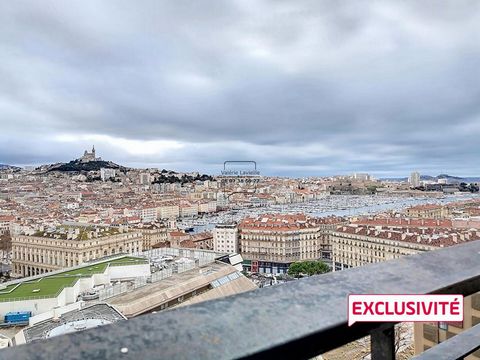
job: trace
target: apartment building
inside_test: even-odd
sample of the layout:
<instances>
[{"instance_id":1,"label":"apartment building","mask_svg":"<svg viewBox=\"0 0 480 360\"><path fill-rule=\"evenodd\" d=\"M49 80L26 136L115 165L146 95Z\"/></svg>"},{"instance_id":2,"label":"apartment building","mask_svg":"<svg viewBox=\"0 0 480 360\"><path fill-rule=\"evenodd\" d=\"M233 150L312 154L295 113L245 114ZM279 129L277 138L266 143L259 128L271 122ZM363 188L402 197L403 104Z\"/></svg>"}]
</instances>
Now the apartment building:
<instances>
[{"instance_id":1,"label":"apartment building","mask_svg":"<svg viewBox=\"0 0 480 360\"><path fill-rule=\"evenodd\" d=\"M480 229L480 219L435 219L413 218L387 218L380 217L376 218L358 218L351 222L354 224L360 225L379 226L383 228L394 230L400 228L404 229L409 228L433 228L454 229L458 230L465 229Z\"/></svg>"},{"instance_id":2,"label":"apartment building","mask_svg":"<svg viewBox=\"0 0 480 360\"><path fill-rule=\"evenodd\" d=\"M333 232L331 238L333 254L334 269L339 270L398 258L405 255L409 255L455 245L463 242L480 240L480 230L463 228L441 227L450 221L446 220L429 220L383 219L359 221L371 223L367 225L355 224L339 227ZM464 321L460 323L414 323L414 332L415 354L418 354L476 324L480 323L480 292L464 298ZM479 350L465 359L480 359L480 352ZM431 227L425 226L430 223Z\"/></svg>"},{"instance_id":3,"label":"apartment building","mask_svg":"<svg viewBox=\"0 0 480 360\"><path fill-rule=\"evenodd\" d=\"M215 201L202 201L198 203L198 212L201 213L212 213L217 211L217 202Z\"/></svg>"},{"instance_id":4,"label":"apartment building","mask_svg":"<svg viewBox=\"0 0 480 360\"><path fill-rule=\"evenodd\" d=\"M472 327L480 323L480 292L464 298L464 322L441 322L419 323L414 323L414 332L415 354L419 354L440 343L462 332L462 331ZM480 359L480 350L478 350L464 358L468 360Z\"/></svg>"},{"instance_id":5,"label":"apartment building","mask_svg":"<svg viewBox=\"0 0 480 360\"><path fill-rule=\"evenodd\" d=\"M190 235L184 232L180 231L170 231L167 238L170 245L169 246L173 248L187 247L191 247L192 246L187 246L183 245L182 247L182 243L184 243L190 240Z\"/></svg>"},{"instance_id":6,"label":"apartment building","mask_svg":"<svg viewBox=\"0 0 480 360\"><path fill-rule=\"evenodd\" d=\"M194 248L199 249L209 250L213 250L213 234L209 232L201 232L203 233L198 233L190 236L190 240L192 241L193 245Z\"/></svg>"},{"instance_id":7,"label":"apartment building","mask_svg":"<svg viewBox=\"0 0 480 360\"><path fill-rule=\"evenodd\" d=\"M0 215L0 235L3 235L10 232L11 226L15 219L15 217L10 215Z\"/></svg>"},{"instance_id":8,"label":"apartment building","mask_svg":"<svg viewBox=\"0 0 480 360\"><path fill-rule=\"evenodd\" d=\"M332 244L331 240L332 232L337 229L338 226L342 224L346 224L347 220L343 218L334 216L327 217L319 218L316 221L320 229L318 240L318 244L320 251L321 259L327 262L332 261Z\"/></svg>"},{"instance_id":9,"label":"apartment building","mask_svg":"<svg viewBox=\"0 0 480 360\"><path fill-rule=\"evenodd\" d=\"M345 220L338 218L315 218L302 214L267 214L252 218L245 218L238 226L239 230L240 250L243 258L247 260L246 265L253 272L278 273L286 273L290 264L297 261L323 259L330 250L329 232L332 225L337 225Z\"/></svg>"},{"instance_id":10,"label":"apartment building","mask_svg":"<svg viewBox=\"0 0 480 360\"><path fill-rule=\"evenodd\" d=\"M140 218L142 222L147 223L155 221L157 218L157 209L155 206L151 205L143 205L145 206L141 206L134 208L128 208L124 209L124 215L128 217L136 217Z\"/></svg>"},{"instance_id":11,"label":"apartment building","mask_svg":"<svg viewBox=\"0 0 480 360\"><path fill-rule=\"evenodd\" d=\"M36 232L31 235L22 234L13 236L12 241L12 276L17 277L31 276L82 264L89 261L110 255L124 253L135 253L143 250L143 236L141 232L135 231L128 231L122 228L90 227L60 227L54 229Z\"/></svg>"},{"instance_id":12,"label":"apartment building","mask_svg":"<svg viewBox=\"0 0 480 360\"><path fill-rule=\"evenodd\" d=\"M163 203L157 207L157 217L160 219L175 219L179 217L180 215L180 211L178 203L173 201L169 201L171 202L167 202Z\"/></svg>"},{"instance_id":13,"label":"apartment building","mask_svg":"<svg viewBox=\"0 0 480 360\"><path fill-rule=\"evenodd\" d=\"M224 224L217 224L213 232L213 250L217 252L228 253L230 254L239 252L239 237L238 228L236 223L226 223Z\"/></svg>"},{"instance_id":14,"label":"apartment building","mask_svg":"<svg viewBox=\"0 0 480 360\"><path fill-rule=\"evenodd\" d=\"M180 214L181 217L193 217L198 216L199 211L199 207L197 203L185 201L182 201L179 206Z\"/></svg>"},{"instance_id":15,"label":"apartment building","mask_svg":"<svg viewBox=\"0 0 480 360\"><path fill-rule=\"evenodd\" d=\"M449 211L448 207L442 205L432 204L424 204L420 205L417 205L406 209L405 212L408 217L415 218L441 219L449 215Z\"/></svg>"},{"instance_id":16,"label":"apartment building","mask_svg":"<svg viewBox=\"0 0 480 360\"><path fill-rule=\"evenodd\" d=\"M429 239L415 233L410 233L388 229L382 229L378 227L372 227L357 225L344 225L331 232L332 257L334 270L340 270L352 267L362 266L371 263L381 262L424 251L435 250L440 245L434 245Z\"/></svg>"},{"instance_id":17,"label":"apartment building","mask_svg":"<svg viewBox=\"0 0 480 360\"><path fill-rule=\"evenodd\" d=\"M419 187L421 182L421 177L419 172L412 172L408 180L408 181L412 188L413 187Z\"/></svg>"},{"instance_id":18,"label":"apartment building","mask_svg":"<svg viewBox=\"0 0 480 360\"><path fill-rule=\"evenodd\" d=\"M143 238L143 244L142 246L143 250L149 250L153 248L156 244L164 242L168 240L168 234L167 227L162 224L152 223L145 223L147 224L142 224L138 227L133 230L137 231L141 231Z\"/></svg>"},{"instance_id":19,"label":"apartment building","mask_svg":"<svg viewBox=\"0 0 480 360\"><path fill-rule=\"evenodd\" d=\"M145 223L155 221L157 218L157 210L155 206L151 205L150 206L146 206L141 208L140 217L143 223L144 221Z\"/></svg>"}]
</instances>

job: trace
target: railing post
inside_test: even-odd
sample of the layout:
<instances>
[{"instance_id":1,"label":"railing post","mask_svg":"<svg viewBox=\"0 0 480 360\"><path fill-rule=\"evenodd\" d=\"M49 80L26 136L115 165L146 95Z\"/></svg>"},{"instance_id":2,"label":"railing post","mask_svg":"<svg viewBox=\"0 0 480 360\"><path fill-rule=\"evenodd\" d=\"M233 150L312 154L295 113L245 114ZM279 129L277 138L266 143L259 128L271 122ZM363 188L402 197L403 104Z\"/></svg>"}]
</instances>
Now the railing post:
<instances>
[{"instance_id":1,"label":"railing post","mask_svg":"<svg viewBox=\"0 0 480 360\"><path fill-rule=\"evenodd\" d=\"M382 328L372 331L371 336L371 360L395 360L395 331L394 326L391 326L383 330Z\"/></svg>"}]
</instances>

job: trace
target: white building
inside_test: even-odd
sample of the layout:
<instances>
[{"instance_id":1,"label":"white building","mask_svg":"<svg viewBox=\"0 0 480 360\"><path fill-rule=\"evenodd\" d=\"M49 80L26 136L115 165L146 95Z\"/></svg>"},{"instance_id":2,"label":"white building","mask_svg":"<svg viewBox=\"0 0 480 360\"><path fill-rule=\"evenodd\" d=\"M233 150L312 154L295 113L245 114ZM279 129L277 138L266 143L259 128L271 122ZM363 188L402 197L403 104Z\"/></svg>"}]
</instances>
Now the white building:
<instances>
[{"instance_id":1,"label":"white building","mask_svg":"<svg viewBox=\"0 0 480 360\"><path fill-rule=\"evenodd\" d=\"M418 172L412 172L409 178L409 182L411 186L412 187L416 187L420 186L420 173Z\"/></svg>"},{"instance_id":2,"label":"white building","mask_svg":"<svg viewBox=\"0 0 480 360\"><path fill-rule=\"evenodd\" d=\"M145 207L141 209L140 217L142 221L142 222L146 223L155 221L157 218L157 208L154 206L148 206L150 207Z\"/></svg>"},{"instance_id":3,"label":"white building","mask_svg":"<svg viewBox=\"0 0 480 360\"><path fill-rule=\"evenodd\" d=\"M7 232L11 232L11 226L15 219L15 217L10 215L0 215L0 235L6 234Z\"/></svg>"},{"instance_id":4,"label":"white building","mask_svg":"<svg viewBox=\"0 0 480 360\"><path fill-rule=\"evenodd\" d=\"M217 207L219 208L223 208L227 207L227 206L229 202L228 198L226 194L222 192L219 192L217 195L216 202L217 200Z\"/></svg>"},{"instance_id":5,"label":"white building","mask_svg":"<svg viewBox=\"0 0 480 360\"><path fill-rule=\"evenodd\" d=\"M79 208L79 203L73 202L69 202L64 205L64 209L65 208L69 210L74 210Z\"/></svg>"},{"instance_id":6,"label":"white building","mask_svg":"<svg viewBox=\"0 0 480 360\"><path fill-rule=\"evenodd\" d=\"M139 277L147 277L151 275L149 261L143 258L128 256L120 256L101 261L89 263L89 264L52 272L33 277L3 283L0 287L0 318L10 311L31 311L34 316L50 311L55 308L65 306L77 302L80 294L100 286L107 287L118 281L129 280Z\"/></svg>"},{"instance_id":7,"label":"white building","mask_svg":"<svg viewBox=\"0 0 480 360\"><path fill-rule=\"evenodd\" d=\"M177 203L173 202L166 202L157 207L157 215L158 219L175 219L179 217L180 213L179 205Z\"/></svg>"},{"instance_id":8,"label":"white building","mask_svg":"<svg viewBox=\"0 0 480 360\"><path fill-rule=\"evenodd\" d=\"M370 179L370 175L367 173L354 173L352 176L352 177L354 180L365 181L369 181Z\"/></svg>"},{"instance_id":9,"label":"white building","mask_svg":"<svg viewBox=\"0 0 480 360\"><path fill-rule=\"evenodd\" d=\"M103 168L102 167L100 171L101 175L101 178L104 182L110 179L111 178L115 178L116 174L116 173L115 169Z\"/></svg>"},{"instance_id":10,"label":"white building","mask_svg":"<svg viewBox=\"0 0 480 360\"><path fill-rule=\"evenodd\" d=\"M215 252L232 253L239 253L239 242L238 229L236 224L218 224L213 231L213 243Z\"/></svg>"},{"instance_id":11,"label":"white building","mask_svg":"<svg viewBox=\"0 0 480 360\"><path fill-rule=\"evenodd\" d=\"M217 208L217 202L215 201L206 201L208 202L203 201L205 202L200 202L198 205L198 212L201 213L209 213L216 212Z\"/></svg>"},{"instance_id":12,"label":"white building","mask_svg":"<svg viewBox=\"0 0 480 360\"><path fill-rule=\"evenodd\" d=\"M193 217L198 216L198 204L196 203L192 203L185 201L183 201L180 205L180 217Z\"/></svg>"},{"instance_id":13,"label":"white building","mask_svg":"<svg viewBox=\"0 0 480 360\"><path fill-rule=\"evenodd\" d=\"M140 173L140 184L143 185L150 185L151 183L151 175L148 173Z\"/></svg>"}]
</instances>

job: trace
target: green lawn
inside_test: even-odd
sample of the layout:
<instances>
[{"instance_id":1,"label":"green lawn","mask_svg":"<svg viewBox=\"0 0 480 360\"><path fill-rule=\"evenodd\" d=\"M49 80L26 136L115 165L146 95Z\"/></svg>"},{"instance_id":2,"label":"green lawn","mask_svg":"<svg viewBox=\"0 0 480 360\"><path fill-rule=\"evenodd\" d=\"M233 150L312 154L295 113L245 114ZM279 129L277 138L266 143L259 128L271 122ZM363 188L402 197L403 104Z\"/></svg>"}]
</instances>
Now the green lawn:
<instances>
[{"instance_id":1,"label":"green lawn","mask_svg":"<svg viewBox=\"0 0 480 360\"><path fill-rule=\"evenodd\" d=\"M61 290L66 287L71 286L80 278L76 277L55 277L48 277L37 280L29 281L8 287L0 293L0 301L6 301L11 300L14 298L24 298L41 296L48 297L54 297ZM13 291L6 293L4 292L13 289ZM33 291L38 290L40 291Z\"/></svg>"},{"instance_id":2,"label":"green lawn","mask_svg":"<svg viewBox=\"0 0 480 360\"><path fill-rule=\"evenodd\" d=\"M110 266L130 265L144 264L148 262L148 260L144 258L140 258L129 256L125 256L127 257L120 258L109 262Z\"/></svg>"},{"instance_id":3,"label":"green lawn","mask_svg":"<svg viewBox=\"0 0 480 360\"><path fill-rule=\"evenodd\" d=\"M69 276L76 276L83 277L90 276L94 274L103 273L107 267L109 263L99 263L101 264L96 264L69 271L60 274L54 275L57 276L62 276L60 275Z\"/></svg>"},{"instance_id":4,"label":"green lawn","mask_svg":"<svg viewBox=\"0 0 480 360\"><path fill-rule=\"evenodd\" d=\"M68 271L53 275L47 275L40 279L25 281L18 284L8 285L6 289L0 290L0 302L10 301L16 298L32 298L41 296L44 297L53 297L66 287L73 286L81 277L89 277L94 274L103 273L109 265L113 266L143 264L147 263L146 259L128 256L85 266L81 268Z\"/></svg>"}]
</instances>

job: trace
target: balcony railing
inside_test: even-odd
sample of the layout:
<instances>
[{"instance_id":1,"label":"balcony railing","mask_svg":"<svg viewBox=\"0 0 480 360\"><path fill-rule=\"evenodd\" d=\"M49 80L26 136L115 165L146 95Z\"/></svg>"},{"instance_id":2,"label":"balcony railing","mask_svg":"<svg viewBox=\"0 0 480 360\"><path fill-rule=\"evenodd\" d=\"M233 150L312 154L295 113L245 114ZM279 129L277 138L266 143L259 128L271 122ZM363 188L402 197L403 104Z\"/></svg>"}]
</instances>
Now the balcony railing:
<instances>
[{"instance_id":1,"label":"balcony railing","mask_svg":"<svg viewBox=\"0 0 480 360\"><path fill-rule=\"evenodd\" d=\"M0 354L1 359L222 359L240 358L263 359L307 359L326 352L365 336L371 335L372 360L394 358L394 340L393 323L357 323L349 328L347 324L347 295L352 294L372 293L412 294L445 293L469 295L480 290L480 240L457 246L405 257L395 260L303 279L277 286L269 287L229 297L135 318L124 322L53 338L46 340L4 350ZM462 335L457 335L457 355L462 342ZM467 354L472 351L472 344L459 351ZM438 346L447 346L454 338Z\"/></svg>"}]
</instances>

